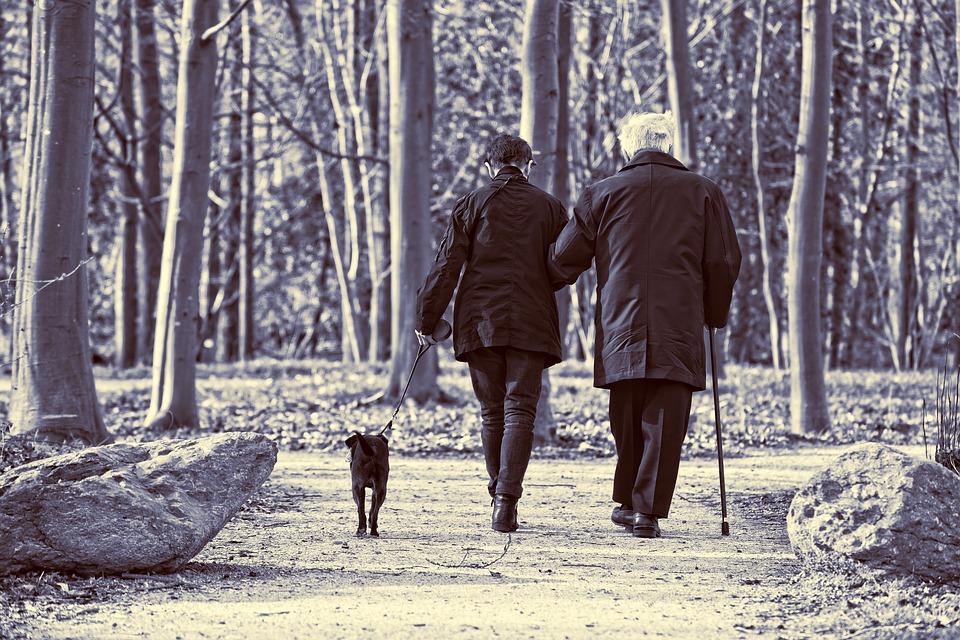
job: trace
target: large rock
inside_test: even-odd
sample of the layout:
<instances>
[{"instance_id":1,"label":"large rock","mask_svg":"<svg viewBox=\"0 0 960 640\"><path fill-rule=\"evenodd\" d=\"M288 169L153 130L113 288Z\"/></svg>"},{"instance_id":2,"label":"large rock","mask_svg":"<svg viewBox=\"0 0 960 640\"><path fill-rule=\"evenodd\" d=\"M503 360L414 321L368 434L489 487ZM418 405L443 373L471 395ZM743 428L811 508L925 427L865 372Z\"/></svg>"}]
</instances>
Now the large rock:
<instances>
[{"instance_id":1,"label":"large rock","mask_svg":"<svg viewBox=\"0 0 960 640\"><path fill-rule=\"evenodd\" d=\"M893 576L913 576L945 582L960 580L960 478L940 465L904 454L884 445L871 444L861 446L837 458L829 467L812 477L793 499L788 516L788 532L793 549L801 559L814 564L832 566L851 566L851 560L875 573Z\"/></svg>"},{"instance_id":2,"label":"large rock","mask_svg":"<svg viewBox=\"0 0 960 640\"><path fill-rule=\"evenodd\" d=\"M251 494L269 477L276 460L276 446L261 434L229 433L190 440L170 440L141 444L116 444L90 448L25 464L0 474L0 574L37 570L51 570L93 574L152 571L173 571L189 561L214 537Z\"/></svg>"}]
</instances>

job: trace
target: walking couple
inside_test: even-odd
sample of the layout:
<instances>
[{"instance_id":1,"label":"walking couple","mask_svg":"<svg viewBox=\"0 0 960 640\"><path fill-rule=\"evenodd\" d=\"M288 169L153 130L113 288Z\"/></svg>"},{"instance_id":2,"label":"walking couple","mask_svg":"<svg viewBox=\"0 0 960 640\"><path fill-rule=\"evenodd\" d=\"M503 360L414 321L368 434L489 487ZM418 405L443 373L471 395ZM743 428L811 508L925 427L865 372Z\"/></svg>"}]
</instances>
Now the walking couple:
<instances>
[{"instance_id":1,"label":"walking couple","mask_svg":"<svg viewBox=\"0 0 960 640\"><path fill-rule=\"evenodd\" d=\"M492 139L483 162L492 182L459 199L438 250L436 261L418 295L417 335L422 344L434 344L431 335L460 281L454 311L455 358L468 363L473 387L481 406L483 446L493 506L492 529L502 532L516 531L518 502L533 443L533 430L543 370L561 361L561 340L554 291L572 283L595 261L597 278L594 386L610 390L610 421L618 456L614 479L612 520L640 537L660 537L659 519L668 517L694 392L705 389L703 326L724 327L742 256L725 198L716 184L689 170L673 156L674 122L668 114L638 113L625 118L618 138L627 162L617 174L584 188L569 220L561 201L527 182L534 160L530 145L521 138L501 134Z\"/></svg>"}]
</instances>

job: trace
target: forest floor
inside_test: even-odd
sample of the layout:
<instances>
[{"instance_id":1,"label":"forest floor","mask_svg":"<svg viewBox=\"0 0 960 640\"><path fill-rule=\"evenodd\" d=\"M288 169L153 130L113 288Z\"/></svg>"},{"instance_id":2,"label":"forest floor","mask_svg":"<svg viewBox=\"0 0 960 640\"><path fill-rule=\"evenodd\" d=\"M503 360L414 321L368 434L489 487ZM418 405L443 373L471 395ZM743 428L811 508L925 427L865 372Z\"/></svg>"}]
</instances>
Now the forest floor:
<instances>
[{"instance_id":1,"label":"forest floor","mask_svg":"<svg viewBox=\"0 0 960 640\"><path fill-rule=\"evenodd\" d=\"M786 535L785 514L795 489L854 441L883 441L925 456L923 424L930 430L935 373L832 372L827 377L835 428L819 438L794 438L787 427L788 381L782 372L731 366L722 386L732 537L720 537L711 394L697 393L673 511L659 540L639 540L609 522L613 447L606 416L607 393L590 387L590 370L577 362L551 369L558 444L535 453L520 508L521 530L507 538L490 530L476 408L464 370L446 359L440 384L449 397L447 404L404 408L392 434L391 485L381 520L381 539L358 539L343 438L350 429L371 430L383 424L391 409L368 399L384 384L380 367L347 368L329 362L255 363L241 367L205 366L200 369L201 428L166 434L146 433L141 425L148 398L146 370L121 375L99 370L97 384L108 428L121 440L153 439L160 435L191 436L238 429L265 432L282 450L272 478L195 560L175 575L83 578L53 573L0 579L0 638L178 638L529 637L588 637L628 634L642 637L901 638L954 637L960 622L960 590L932 585L805 573L795 560ZM55 451L6 446L0 436L0 470ZM4 388L0 388L0 415L6 413Z\"/></svg>"},{"instance_id":2,"label":"forest floor","mask_svg":"<svg viewBox=\"0 0 960 640\"><path fill-rule=\"evenodd\" d=\"M786 536L785 513L796 487L846 447L831 447L731 459L727 465L732 536L720 537L715 463L707 460L684 462L672 516L663 522L663 539L636 539L609 521L611 461L534 460L520 509L521 529L508 537L489 530L489 504L480 460L394 457L388 499L381 514L381 538L355 538L356 513L349 491L348 463L342 455L282 452L273 476L261 491L189 565L174 575L81 578L49 573L0 580L0 635L16 638L255 638L503 637L507 638L648 637L691 638L952 638L960 624L960 590L923 584L804 573L793 556Z\"/></svg>"}]
</instances>

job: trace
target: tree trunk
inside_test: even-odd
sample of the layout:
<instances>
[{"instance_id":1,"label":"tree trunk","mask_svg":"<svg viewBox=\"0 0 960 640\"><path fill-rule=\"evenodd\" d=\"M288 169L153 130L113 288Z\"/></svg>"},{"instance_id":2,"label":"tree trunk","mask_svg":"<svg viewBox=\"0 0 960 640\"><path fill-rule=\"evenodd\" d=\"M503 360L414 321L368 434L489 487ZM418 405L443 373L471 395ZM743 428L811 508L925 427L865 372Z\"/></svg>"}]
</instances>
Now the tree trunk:
<instances>
[{"instance_id":1,"label":"tree trunk","mask_svg":"<svg viewBox=\"0 0 960 640\"><path fill-rule=\"evenodd\" d=\"M244 190L245 185L243 161L243 115L242 94L243 54L240 21L235 20L230 27L228 72L225 84L227 96L223 103L229 114L225 137L226 143L226 190L222 195L227 202L222 231L222 264L225 269L225 277L223 281L223 302L219 317L218 359L223 362L235 362L239 356L239 295L240 273L239 257L240 251L240 229L245 197Z\"/></svg>"},{"instance_id":2,"label":"tree trunk","mask_svg":"<svg viewBox=\"0 0 960 640\"><path fill-rule=\"evenodd\" d=\"M558 48L559 28L559 0L527 0L525 12L521 63L522 85L520 135L529 142L539 165L530 175L530 182L549 193L555 192L557 164L560 80ZM534 429L535 442L538 446L556 441L556 434L550 402L551 385L548 370L544 370ZM569 298L565 293L557 296L559 302Z\"/></svg>"},{"instance_id":3,"label":"tree trunk","mask_svg":"<svg viewBox=\"0 0 960 640\"><path fill-rule=\"evenodd\" d=\"M791 422L793 432L798 434L822 432L829 427L830 420L824 379L820 308L820 272L822 249L823 206L826 175L827 149L830 120L831 53L832 46L830 0L803 0L803 43L801 100L794 182L788 210L789 233L788 306L791 383Z\"/></svg>"},{"instance_id":4,"label":"tree trunk","mask_svg":"<svg viewBox=\"0 0 960 640\"><path fill-rule=\"evenodd\" d=\"M675 118L678 137L675 147L677 157L692 171L697 171L698 167L697 140L698 136L694 108L694 100L692 74L689 58L689 49L687 31L686 0L661 0L663 37L666 56L669 100Z\"/></svg>"},{"instance_id":5,"label":"tree trunk","mask_svg":"<svg viewBox=\"0 0 960 640\"><path fill-rule=\"evenodd\" d=\"M120 369L135 366L137 359L137 280L136 276L138 221L139 209L135 186L137 154L132 57L132 0L122 0L118 5L121 36L121 68L119 82L119 93L125 131L121 141L124 166L119 168L119 185L121 217L118 239L116 271L114 286L115 316L115 365Z\"/></svg>"},{"instance_id":6,"label":"tree trunk","mask_svg":"<svg viewBox=\"0 0 960 640\"><path fill-rule=\"evenodd\" d=\"M389 165L381 164L374 167L373 186L374 199L373 209L367 216L373 238L373 246L369 248L376 263L376 280L371 283L369 346L368 357L371 362L378 362L390 357L390 311L391 307L390 246L390 211L388 199L388 187L390 180ZM376 109L371 111L371 122L374 130L375 156L384 157L389 153L389 116L390 92L386 33L382 30L375 35L376 75Z\"/></svg>"},{"instance_id":7,"label":"tree trunk","mask_svg":"<svg viewBox=\"0 0 960 640\"><path fill-rule=\"evenodd\" d=\"M203 238L203 224L209 186L209 169L212 138L212 122L217 54L215 40L201 41L204 30L216 23L219 3L214 0L184 0L181 27L181 40L172 180L169 195L158 302L151 399L147 422L152 428L172 428L178 426L198 426L195 382L198 326L198 294Z\"/></svg>"},{"instance_id":8,"label":"tree trunk","mask_svg":"<svg viewBox=\"0 0 960 640\"><path fill-rule=\"evenodd\" d=\"M432 152L431 148L435 84L432 39L432 10L430 0L387 0L387 21L390 87L390 174L392 337L392 349L387 398L398 398L412 365L418 348L415 333L416 293L429 269L431 228L430 209ZM410 387L409 396L421 402L438 395L436 350L431 350L419 367Z\"/></svg>"},{"instance_id":9,"label":"tree trunk","mask_svg":"<svg viewBox=\"0 0 960 640\"><path fill-rule=\"evenodd\" d=\"M219 308L223 288L222 275L220 230L222 211L216 200L210 199L207 209L206 220L205 246L204 251L205 258L200 284L203 295L199 336L200 342L198 360L202 362L215 362L217 354L216 348L217 344ZM220 183L218 175L211 175L211 186ZM222 188L217 187L216 192L222 192Z\"/></svg>"},{"instance_id":10,"label":"tree trunk","mask_svg":"<svg viewBox=\"0 0 960 640\"><path fill-rule=\"evenodd\" d=\"M151 357L156 319L157 285L159 281L163 238L162 202L164 193L162 179L162 156L164 115L160 80L158 48L155 27L155 0L134 0L136 27L136 61L138 69L139 100L138 109L143 125L139 145L141 178L140 183L144 201L138 226L139 248L137 271L138 281L138 304L137 319L138 359L147 363Z\"/></svg>"},{"instance_id":11,"label":"tree trunk","mask_svg":"<svg viewBox=\"0 0 960 640\"><path fill-rule=\"evenodd\" d=\"M778 370L782 367L782 360L780 326L780 315L777 302L779 300L778 281L773 272L773 250L767 223L764 189L762 181L762 166L760 136L760 115L761 86L763 71L767 8L767 0L759 0L759 8L757 21L756 52L754 76L752 88L751 119L752 154L752 165L756 194L758 229L763 275L762 288L769 323L769 340L773 367Z\"/></svg>"},{"instance_id":12,"label":"tree trunk","mask_svg":"<svg viewBox=\"0 0 960 640\"><path fill-rule=\"evenodd\" d=\"M909 94L905 140L906 148L904 164L903 218L900 231L899 294L897 333L897 351L902 368L915 367L918 292L916 250L920 192L920 162L922 57L923 48L922 29L919 16L915 15L909 53ZM951 126L948 121L945 126Z\"/></svg>"},{"instance_id":13,"label":"tree trunk","mask_svg":"<svg viewBox=\"0 0 960 640\"><path fill-rule=\"evenodd\" d=\"M93 3L66 3L53 0L37 4L33 12L29 99L19 234L16 303L13 322L14 352L10 414L14 433L34 433L41 438L59 440L78 438L93 445L109 439L96 398L89 342L86 264L87 233L86 227L93 130L95 9Z\"/></svg>"},{"instance_id":14,"label":"tree trunk","mask_svg":"<svg viewBox=\"0 0 960 640\"><path fill-rule=\"evenodd\" d=\"M16 263L15 256L15 242L13 242L13 230L15 226L14 205L13 165L11 150L11 133L8 121L7 105L12 103L6 79L0 87L0 279L6 279L11 274ZM6 311L8 302L7 297L8 284L4 283L0 292L0 309ZM4 17L0 11L0 42L7 38L7 24ZM5 335L7 332L7 316L3 313L0 317L0 325ZM5 77L5 66L4 61L0 55L0 77Z\"/></svg>"},{"instance_id":15,"label":"tree trunk","mask_svg":"<svg viewBox=\"0 0 960 640\"><path fill-rule=\"evenodd\" d=\"M525 12L521 63L522 79L522 90L520 135L530 143L539 167L531 174L531 182L551 194L555 189L556 149L559 103L558 38L559 0L527 0Z\"/></svg>"},{"instance_id":16,"label":"tree trunk","mask_svg":"<svg viewBox=\"0 0 960 640\"><path fill-rule=\"evenodd\" d=\"M242 75L241 81L242 89L241 104L243 116L243 142L242 155L243 177L243 198L240 223L239 274L238 346L240 359L245 361L254 357L256 341L256 329L254 311L254 299L255 285L254 272L255 252L254 233L256 209L255 121L256 107L254 93L253 58L254 57L251 6L241 13Z\"/></svg>"}]
</instances>

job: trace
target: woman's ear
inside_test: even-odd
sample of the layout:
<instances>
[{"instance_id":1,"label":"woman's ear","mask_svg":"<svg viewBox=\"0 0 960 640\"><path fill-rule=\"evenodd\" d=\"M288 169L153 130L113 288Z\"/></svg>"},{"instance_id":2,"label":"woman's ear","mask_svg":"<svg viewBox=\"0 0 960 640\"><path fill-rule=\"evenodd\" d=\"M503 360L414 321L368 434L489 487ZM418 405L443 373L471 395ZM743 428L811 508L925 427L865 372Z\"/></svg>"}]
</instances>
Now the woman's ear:
<instances>
[{"instance_id":1,"label":"woman's ear","mask_svg":"<svg viewBox=\"0 0 960 640\"><path fill-rule=\"evenodd\" d=\"M488 174L491 179L495 178L495 175L489 161L485 161L484 166Z\"/></svg>"},{"instance_id":2,"label":"woman's ear","mask_svg":"<svg viewBox=\"0 0 960 640\"><path fill-rule=\"evenodd\" d=\"M525 177L529 178L529 176L535 163L533 159L530 159L527 163L524 171L523 172Z\"/></svg>"}]
</instances>

